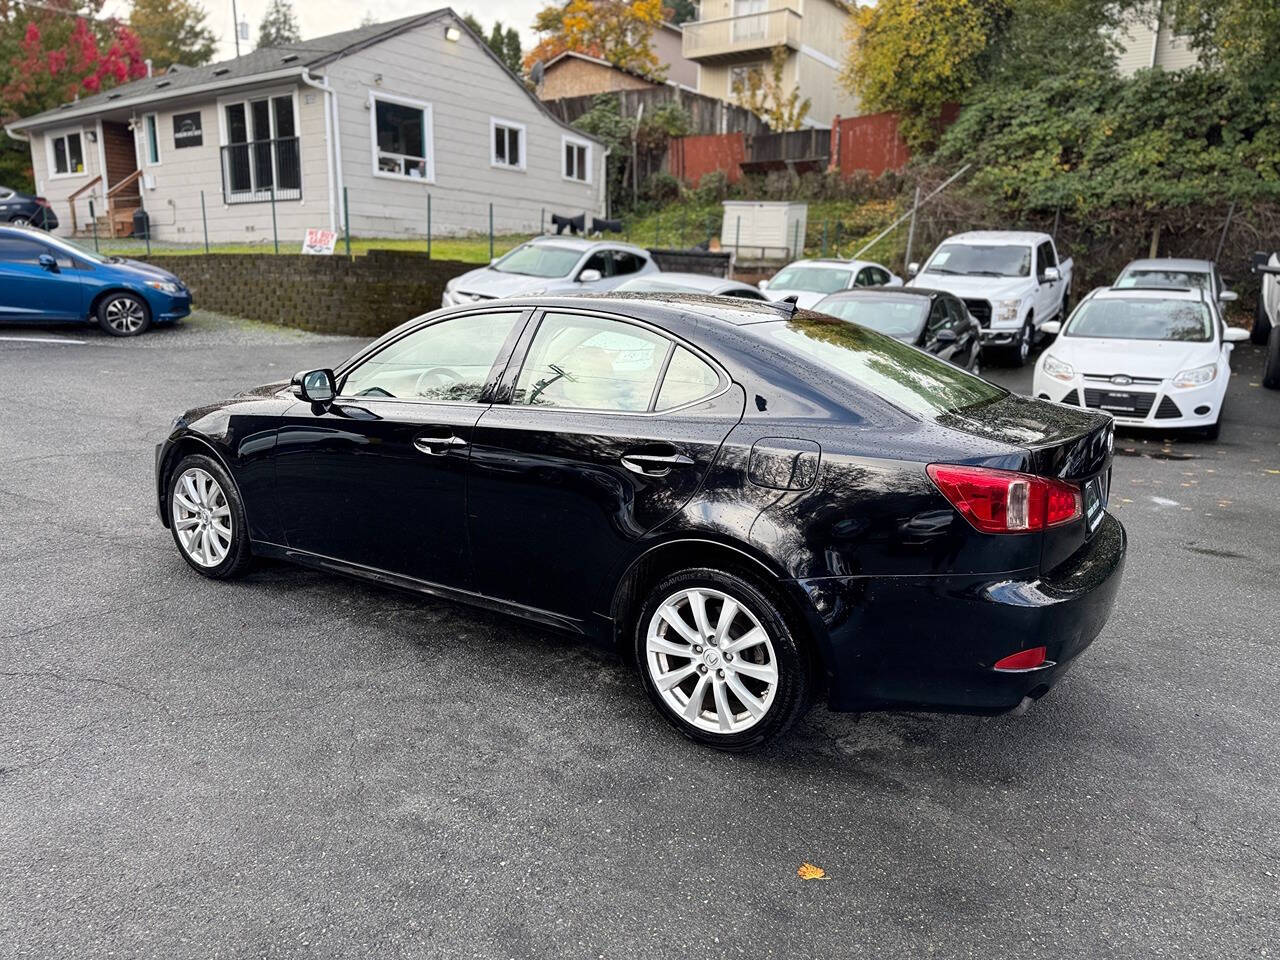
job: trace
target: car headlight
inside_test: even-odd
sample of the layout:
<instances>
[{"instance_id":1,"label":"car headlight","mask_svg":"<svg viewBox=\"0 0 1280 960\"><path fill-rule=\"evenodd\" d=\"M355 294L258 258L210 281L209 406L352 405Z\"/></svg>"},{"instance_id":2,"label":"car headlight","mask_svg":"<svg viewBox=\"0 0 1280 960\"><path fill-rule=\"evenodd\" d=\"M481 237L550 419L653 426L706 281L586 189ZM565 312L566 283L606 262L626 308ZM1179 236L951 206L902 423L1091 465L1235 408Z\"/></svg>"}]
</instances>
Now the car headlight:
<instances>
[{"instance_id":1,"label":"car headlight","mask_svg":"<svg viewBox=\"0 0 1280 960\"><path fill-rule=\"evenodd\" d=\"M1075 376L1075 372L1073 366L1050 355L1046 354L1043 361L1043 371L1046 375L1065 382L1071 382Z\"/></svg>"},{"instance_id":2,"label":"car headlight","mask_svg":"<svg viewBox=\"0 0 1280 960\"><path fill-rule=\"evenodd\" d=\"M1018 317L1021 300L1016 299L999 301L995 304L996 312L995 320L998 322L1007 322L1016 321Z\"/></svg>"},{"instance_id":3,"label":"car headlight","mask_svg":"<svg viewBox=\"0 0 1280 960\"><path fill-rule=\"evenodd\" d=\"M1209 383L1215 379L1217 372L1216 362L1206 365L1181 371L1175 375L1172 382L1175 387L1185 388L1201 386Z\"/></svg>"},{"instance_id":4,"label":"car headlight","mask_svg":"<svg viewBox=\"0 0 1280 960\"><path fill-rule=\"evenodd\" d=\"M181 292L178 284L172 282L161 280L147 280L146 285L152 288L171 295L176 295Z\"/></svg>"}]
</instances>

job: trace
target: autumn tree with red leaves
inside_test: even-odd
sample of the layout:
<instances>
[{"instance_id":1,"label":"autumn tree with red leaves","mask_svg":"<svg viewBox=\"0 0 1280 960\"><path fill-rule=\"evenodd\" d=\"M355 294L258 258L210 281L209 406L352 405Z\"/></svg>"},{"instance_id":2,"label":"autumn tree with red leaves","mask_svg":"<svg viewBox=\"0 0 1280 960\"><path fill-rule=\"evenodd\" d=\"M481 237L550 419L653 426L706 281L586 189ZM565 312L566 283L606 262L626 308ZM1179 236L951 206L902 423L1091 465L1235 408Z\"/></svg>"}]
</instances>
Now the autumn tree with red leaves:
<instances>
[{"instance_id":1,"label":"autumn tree with red leaves","mask_svg":"<svg viewBox=\"0 0 1280 960\"><path fill-rule=\"evenodd\" d=\"M38 8L7 0L0 0L0 122L6 123L47 110L81 96L87 96L146 75L144 54L137 34L119 20L98 18L104 0L44 0ZM0 184L20 189L33 188L28 145L4 135L0 137Z\"/></svg>"}]
</instances>

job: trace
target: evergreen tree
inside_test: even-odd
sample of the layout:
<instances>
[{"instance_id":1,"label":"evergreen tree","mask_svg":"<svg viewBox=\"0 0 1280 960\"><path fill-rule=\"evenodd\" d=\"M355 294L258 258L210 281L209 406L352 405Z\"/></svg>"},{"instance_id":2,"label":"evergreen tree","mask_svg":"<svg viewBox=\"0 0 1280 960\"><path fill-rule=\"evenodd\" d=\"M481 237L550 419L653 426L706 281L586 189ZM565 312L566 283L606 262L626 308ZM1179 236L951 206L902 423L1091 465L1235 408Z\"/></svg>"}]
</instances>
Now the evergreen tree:
<instances>
[{"instance_id":1,"label":"evergreen tree","mask_svg":"<svg viewBox=\"0 0 1280 960\"><path fill-rule=\"evenodd\" d=\"M272 0L259 27L257 47L277 47L297 43L301 38L296 16L289 0Z\"/></svg>"},{"instance_id":2,"label":"evergreen tree","mask_svg":"<svg viewBox=\"0 0 1280 960\"><path fill-rule=\"evenodd\" d=\"M129 18L129 25L139 37L145 56L151 59L156 70L161 72L174 64L193 66L208 63L214 55L217 37L206 25L207 13L199 4L185 0L135 0Z\"/></svg>"}]
</instances>

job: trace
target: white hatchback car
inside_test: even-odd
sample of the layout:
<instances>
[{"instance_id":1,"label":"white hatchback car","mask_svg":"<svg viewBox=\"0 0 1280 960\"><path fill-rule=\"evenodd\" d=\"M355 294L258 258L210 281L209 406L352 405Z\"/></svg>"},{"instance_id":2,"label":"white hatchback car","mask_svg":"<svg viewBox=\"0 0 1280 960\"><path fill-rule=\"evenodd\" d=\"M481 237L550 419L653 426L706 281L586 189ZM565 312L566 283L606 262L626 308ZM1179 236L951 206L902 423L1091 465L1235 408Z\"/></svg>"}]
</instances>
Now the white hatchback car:
<instances>
[{"instance_id":1,"label":"white hatchback car","mask_svg":"<svg viewBox=\"0 0 1280 960\"><path fill-rule=\"evenodd\" d=\"M849 289L882 286L903 286L903 280L880 264L858 260L812 259L796 261L787 265L770 280L760 282L759 287L770 301L778 301L792 295L796 295L798 307L811 309L828 295Z\"/></svg>"},{"instance_id":2,"label":"white hatchback car","mask_svg":"<svg viewBox=\"0 0 1280 960\"><path fill-rule=\"evenodd\" d=\"M1064 326L1054 321L1044 325L1043 332L1061 334L1040 356L1034 371L1033 394L1039 398L1108 411L1119 426L1153 428L1198 428L1211 438L1218 434L1222 405L1230 375L1229 359L1233 343L1248 339L1247 330L1225 327L1215 301L1202 290L1159 288L1098 288L1081 301Z\"/></svg>"}]
</instances>

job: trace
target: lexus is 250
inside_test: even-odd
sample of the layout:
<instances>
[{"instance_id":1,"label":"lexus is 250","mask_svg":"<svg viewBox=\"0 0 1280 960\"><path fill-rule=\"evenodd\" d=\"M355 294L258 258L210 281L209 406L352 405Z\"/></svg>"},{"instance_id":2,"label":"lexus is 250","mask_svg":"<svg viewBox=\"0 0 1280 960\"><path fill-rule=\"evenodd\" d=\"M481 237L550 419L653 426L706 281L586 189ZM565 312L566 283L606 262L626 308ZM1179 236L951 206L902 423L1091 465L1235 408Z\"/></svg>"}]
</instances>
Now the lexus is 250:
<instances>
[{"instance_id":1,"label":"lexus is 250","mask_svg":"<svg viewBox=\"0 0 1280 960\"><path fill-rule=\"evenodd\" d=\"M726 749L750 748L784 732L816 697L838 710L900 708L999 713L1040 698L1104 628L1120 579L1126 543L1124 529L1106 510L1112 452L1110 416L1019 397L932 356L856 324L782 305L688 295L527 298L439 311L400 326L333 370L315 370L183 413L156 452L158 510L187 564L210 579L231 578L256 556L273 557L513 614L542 625L621 645L638 664L638 681L664 719L696 741Z\"/></svg>"}]
</instances>

